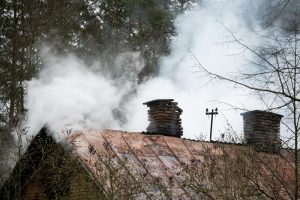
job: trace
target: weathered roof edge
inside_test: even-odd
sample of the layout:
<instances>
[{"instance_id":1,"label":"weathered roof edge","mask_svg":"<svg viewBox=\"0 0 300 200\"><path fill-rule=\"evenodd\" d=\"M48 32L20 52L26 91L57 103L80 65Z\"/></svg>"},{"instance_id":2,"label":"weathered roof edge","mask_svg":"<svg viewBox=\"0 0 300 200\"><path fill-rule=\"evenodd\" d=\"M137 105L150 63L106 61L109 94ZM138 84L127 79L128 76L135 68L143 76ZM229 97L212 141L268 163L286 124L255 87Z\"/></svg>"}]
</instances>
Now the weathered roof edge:
<instances>
[{"instance_id":1,"label":"weathered roof edge","mask_svg":"<svg viewBox=\"0 0 300 200\"><path fill-rule=\"evenodd\" d=\"M40 142L42 146L46 144L45 143L49 144L49 142L57 147L61 147L64 151L64 155L73 157L78 164L79 162L79 166L85 169L89 176L96 185L96 186L100 188L98 182L92 174L88 167L84 164L78 155L71 152L70 146L63 145L61 142L57 142L54 138L51 132L47 127L43 127L38 133L32 140L29 145L25 151L21 156L21 157L16 163L8 177L0 188L0 194L5 194L6 190L11 192L7 193L7 199L13 199L11 195L14 195L17 191L14 185L15 181L13 180L15 176L14 175L18 173L21 173L20 177L27 177L27 178L32 176L36 168L31 166L32 160L37 167L42 159L26 159L29 157L42 158L35 155L38 154L42 151L33 150ZM5 199L2 195L1 197ZM17 171L22 170L19 172ZM25 184L26 184L26 179Z\"/></svg>"}]
</instances>

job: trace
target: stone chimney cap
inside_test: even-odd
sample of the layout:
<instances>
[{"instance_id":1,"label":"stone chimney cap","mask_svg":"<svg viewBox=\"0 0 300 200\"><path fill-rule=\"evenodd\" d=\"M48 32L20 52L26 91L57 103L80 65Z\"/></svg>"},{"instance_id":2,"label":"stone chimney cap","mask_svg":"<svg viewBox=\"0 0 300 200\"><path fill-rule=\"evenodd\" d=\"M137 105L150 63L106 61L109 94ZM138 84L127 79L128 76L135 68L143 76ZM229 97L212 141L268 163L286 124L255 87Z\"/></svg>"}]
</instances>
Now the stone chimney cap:
<instances>
[{"instance_id":1,"label":"stone chimney cap","mask_svg":"<svg viewBox=\"0 0 300 200\"><path fill-rule=\"evenodd\" d=\"M154 100L143 103L143 105L149 105L158 103L163 102L171 102L175 100L173 99L158 99Z\"/></svg>"},{"instance_id":2,"label":"stone chimney cap","mask_svg":"<svg viewBox=\"0 0 300 200\"><path fill-rule=\"evenodd\" d=\"M275 113L267 111L259 110L255 110L246 112L240 114L241 116L245 116L253 114L267 114L280 117L281 118L284 116L276 113Z\"/></svg>"}]
</instances>

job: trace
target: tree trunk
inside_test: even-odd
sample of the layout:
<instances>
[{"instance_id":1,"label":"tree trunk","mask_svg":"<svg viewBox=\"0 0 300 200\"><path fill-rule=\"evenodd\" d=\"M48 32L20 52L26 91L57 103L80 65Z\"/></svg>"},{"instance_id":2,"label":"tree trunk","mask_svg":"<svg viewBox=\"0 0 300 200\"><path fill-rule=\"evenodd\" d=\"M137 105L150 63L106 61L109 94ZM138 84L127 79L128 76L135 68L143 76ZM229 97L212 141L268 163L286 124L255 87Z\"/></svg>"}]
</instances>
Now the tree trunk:
<instances>
[{"instance_id":1,"label":"tree trunk","mask_svg":"<svg viewBox=\"0 0 300 200\"><path fill-rule=\"evenodd\" d=\"M15 0L12 2L13 6L13 25L12 44L12 63L10 73L11 78L10 91L10 95L9 100L10 98L9 117L9 127L10 129L13 128L15 119L15 115L16 95L16 77L17 51L16 43L17 37L17 25L18 21L17 14L17 0Z\"/></svg>"}]
</instances>

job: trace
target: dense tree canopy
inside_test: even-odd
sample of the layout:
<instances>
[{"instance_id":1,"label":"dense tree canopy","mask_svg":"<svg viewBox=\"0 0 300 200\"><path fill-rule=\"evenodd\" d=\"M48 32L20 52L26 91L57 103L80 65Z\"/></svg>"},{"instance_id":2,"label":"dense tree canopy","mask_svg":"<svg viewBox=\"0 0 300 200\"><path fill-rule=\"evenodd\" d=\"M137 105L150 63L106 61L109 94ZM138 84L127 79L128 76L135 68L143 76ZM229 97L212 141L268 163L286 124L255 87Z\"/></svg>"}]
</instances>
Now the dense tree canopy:
<instances>
[{"instance_id":1,"label":"dense tree canopy","mask_svg":"<svg viewBox=\"0 0 300 200\"><path fill-rule=\"evenodd\" d=\"M171 39L175 34L173 23L175 16L188 7L193 0L166 0L162 1L154 0L88 0L67 0L57 1L27 0L23 1L17 0L0 0L0 103L0 119L1 125L12 127L18 123L25 110L24 105L24 97L26 93L26 81L34 77L42 65L39 52L43 46L50 46L54 54L62 55L72 53L87 62L92 60L104 58L107 65L112 66L116 56L122 52L131 51L140 51L146 67L139 73L140 82L146 77L157 73L158 69L157 61L160 56L169 53L169 46Z\"/></svg>"}]
</instances>

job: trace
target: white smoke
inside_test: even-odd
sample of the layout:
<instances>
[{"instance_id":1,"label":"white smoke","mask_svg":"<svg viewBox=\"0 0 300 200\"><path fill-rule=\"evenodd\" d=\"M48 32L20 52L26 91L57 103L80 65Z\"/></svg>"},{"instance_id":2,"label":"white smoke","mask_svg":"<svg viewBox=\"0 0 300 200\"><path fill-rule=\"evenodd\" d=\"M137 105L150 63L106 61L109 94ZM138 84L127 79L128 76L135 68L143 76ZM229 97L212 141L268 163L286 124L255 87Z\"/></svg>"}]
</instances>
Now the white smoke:
<instances>
[{"instance_id":1,"label":"white smoke","mask_svg":"<svg viewBox=\"0 0 300 200\"><path fill-rule=\"evenodd\" d=\"M238 134L242 132L242 118L240 115L241 111L232 109L232 107L225 104L227 103L236 107L251 109L262 109L261 104L254 98L249 98L249 92L226 83L213 81L203 75L197 66L198 64L192 54L209 70L222 75L229 75L230 72L245 71L252 67L247 62L245 59L248 55L243 54L240 48L233 42L229 30L235 33L246 42L252 45L257 45L256 36L253 32L248 29L248 22L254 20L248 17L246 21L244 14L249 6L241 1L208 1L200 6L202 8L197 7L178 17L175 22L176 28L178 35L173 41L170 55L161 59L160 65L161 69L160 74L157 78L151 80L141 86L138 92L137 98L127 106L129 114L128 118L132 120L127 124L126 129L133 130L144 130L147 125L147 108L141 104L151 99L164 98L174 98L183 110L182 120L183 124L184 137L193 138L200 135L209 138L210 120L205 114L206 108L213 109L218 107L219 111L219 115L214 119L214 134L213 139L217 139L228 127L227 122L231 124ZM135 106L136 110L132 110Z\"/></svg>"},{"instance_id":2,"label":"white smoke","mask_svg":"<svg viewBox=\"0 0 300 200\"><path fill-rule=\"evenodd\" d=\"M69 56L65 58L57 58L47 54L43 55L47 65L42 70L38 78L29 82L27 99L28 117L26 124L30 129L32 133L37 133L39 129L46 125L55 132L61 129L70 127L75 128L89 127L100 128L121 129L129 131L144 131L148 125L147 108L141 103L158 98L174 98L183 110L182 114L184 137L193 138L203 134L207 139L209 135L210 120L205 114L205 108L213 109L218 106L219 114L214 121L214 134L213 139L217 139L227 128L227 120L239 134L242 129L242 118L239 111L234 110L229 106L219 102L224 102L239 107L244 107L248 109L262 109L261 104L246 91L223 82L211 81L200 73L196 60L192 57L191 53L207 68L211 71L227 75L233 72L250 70L254 67L249 65L245 58L252 59L247 55L233 42L229 30L233 32L246 43L256 46L260 43L254 33L247 28L260 29L255 14L261 1L256 2L237 1L229 0L227 1L203 1L201 8L197 7L177 17L175 24L178 35L174 39L171 46L171 54L160 60L160 72L158 76L144 83L136 88L135 82L139 71L142 66L139 56L133 56L134 64L127 68L123 68L124 59L119 59L120 63L115 71L109 77L110 68L115 70L116 66L101 67L100 61L97 73L74 56ZM120 107L122 103L121 110L126 114L127 124L122 124L112 112ZM124 95L137 88L137 93L124 103Z\"/></svg>"},{"instance_id":3,"label":"white smoke","mask_svg":"<svg viewBox=\"0 0 300 200\"><path fill-rule=\"evenodd\" d=\"M133 87L131 80L123 80L121 88L117 81L113 81L109 75L98 72L100 63L97 63L93 66L86 66L83 61L71 55L64 57L56 57L50 54L48 50L42 53L43 62L45 65L39 74L37 79L32 80L28 84L28 92L26 102L26 107L28 110L27 119L24 125L29 128L29 135L36 134L42 127L47 126L51 131L55 133L63 129L73 128L77 129L85 127L104 128L112 128L116 129L120 128L120 124L112 112L118 108L124 94L128 93L131 87ZM133 55L132 60L137 56ZM122 80L122 76L118 77Z\"/></svg>"}]
</instances>

